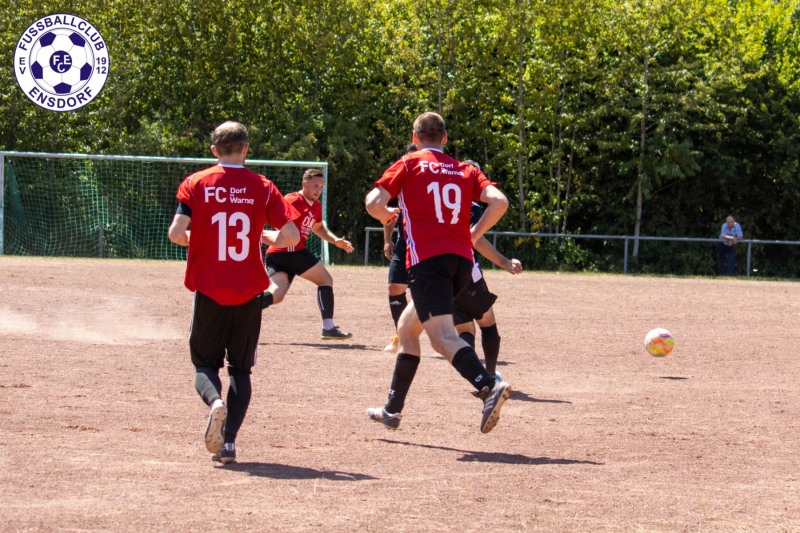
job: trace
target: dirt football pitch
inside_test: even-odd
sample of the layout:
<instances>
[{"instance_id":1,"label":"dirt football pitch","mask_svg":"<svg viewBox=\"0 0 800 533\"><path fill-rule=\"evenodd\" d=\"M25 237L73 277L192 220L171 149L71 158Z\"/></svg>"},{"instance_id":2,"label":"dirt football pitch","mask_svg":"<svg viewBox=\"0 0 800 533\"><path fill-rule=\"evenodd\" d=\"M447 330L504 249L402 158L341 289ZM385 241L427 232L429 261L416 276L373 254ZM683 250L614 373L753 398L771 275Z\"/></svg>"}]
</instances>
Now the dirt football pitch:
<instances>
[{"instance_id":1,"label":"dirt football pitch","mask_svg":"<svg viewBox=\"0 0 800 533\"><path fill-rule=\"evenodd\" d=\"M524 272L515 278L501 271L487 271L488 286L500 296L495 308L502 341L500 370L514 390L494 431L480 434L481 402L470 395L470 385L423 340L423 357L397 432L367 420L365 409L385 403L395 357L381 351L393 331L387 303L386 268L332 266L338 324L355 335L350 341L322 341L314 286L298 278L284 302L265 311L250 408L237 442L238 463L224 467L212 463L202 441L208 410L195 392L187 339L192 295L182 286L184 262L28 258L0 256L0 371L0 531L313 531L800 532L800 283L728 279L699 279ZM677 340L674 352L666 358L650 357L643 348L644 335L654 326L670 329Z\"/></svg>"}]
</instances>

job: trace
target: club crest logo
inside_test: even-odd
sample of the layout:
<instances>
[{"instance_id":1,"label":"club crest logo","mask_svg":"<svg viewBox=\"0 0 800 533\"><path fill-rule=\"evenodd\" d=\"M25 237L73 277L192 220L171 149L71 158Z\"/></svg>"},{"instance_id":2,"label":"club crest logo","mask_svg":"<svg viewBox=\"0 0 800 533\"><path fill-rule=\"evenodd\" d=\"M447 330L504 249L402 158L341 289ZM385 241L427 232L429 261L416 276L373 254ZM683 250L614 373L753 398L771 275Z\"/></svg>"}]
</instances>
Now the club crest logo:
<instances>
[{"instance_id":1,"label":"club crest logo","mask_svg":"<svg viewBox=\"0 0 800 533\"><path fill-rule=\"evenodd\" d=\"M105 84L110 70L110 63L107 46L99 31L82 18L67 14L52 14L37 20L24 31L17 44L15 51L14 66L17 82L24 93L33 103L47 110L59 112L73 111L82 107L97 97Z\"/></svg>"}]
</instances>

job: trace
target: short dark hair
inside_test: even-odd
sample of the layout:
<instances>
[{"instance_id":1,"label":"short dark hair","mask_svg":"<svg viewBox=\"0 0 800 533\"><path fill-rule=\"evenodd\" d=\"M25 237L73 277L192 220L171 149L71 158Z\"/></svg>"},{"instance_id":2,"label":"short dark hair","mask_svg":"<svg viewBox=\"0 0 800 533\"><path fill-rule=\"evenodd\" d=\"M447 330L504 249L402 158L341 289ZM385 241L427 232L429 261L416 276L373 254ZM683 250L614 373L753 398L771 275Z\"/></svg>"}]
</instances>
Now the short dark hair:
<instances>
[{"instance_id":1,"label":"short dark hair","mask_svg":"<svg viewBox=\"0 0 800 533\"><path fill-rule=\"evenodd\" d=\"M413 125L413 131L422 143L441 143L446 132L445 123L444 119L437 113L433 112L425 112L416 118Z\"/></svg>"},{"instance_id":2,"label":"short dark hair","mask_svg":"<svg viewBox=\"0 0 800 533\"><path fill-rule=\"evenodd\" d=\"M308 169L304 172L303 177L303 181L307 181L317 177L321 177L324 178L324 174L321 170L317 169Z\"/></svg>"},{"instance_id":3,"label":"short dark hair","mask_svg":"<svg viewBox=\"0 0 800 533\"><path fill-rule=\"evenodd\" d=\"M211 141L219 154L224 156L234 154L242 151L248 142L248 132L244 125L238 122L232 121L228 121L221 124L215 128L211 135Z\"/></svg>"}]
</instances>

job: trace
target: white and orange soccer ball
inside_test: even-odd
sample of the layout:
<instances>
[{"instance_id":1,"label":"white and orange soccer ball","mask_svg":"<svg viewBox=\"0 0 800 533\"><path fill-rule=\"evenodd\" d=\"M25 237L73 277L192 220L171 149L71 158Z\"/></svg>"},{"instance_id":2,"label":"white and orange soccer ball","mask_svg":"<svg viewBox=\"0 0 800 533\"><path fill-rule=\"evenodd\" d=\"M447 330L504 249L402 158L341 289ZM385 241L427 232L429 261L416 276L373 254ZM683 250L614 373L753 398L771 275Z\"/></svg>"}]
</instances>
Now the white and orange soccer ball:
<instances>
[{"instance_id":1,"label":"white and orange soccer ball","mask_svg":"<svg viewBox=\"0 0 800 533\"><path fill-rule=\"evenodd\" d=\"M674 348L675 344L674 338L670 332L663 328L654 328L646 336L644 342L645 348L650 355L657 357L663 357L669 355Z\"/></svg>"}]
</instances>

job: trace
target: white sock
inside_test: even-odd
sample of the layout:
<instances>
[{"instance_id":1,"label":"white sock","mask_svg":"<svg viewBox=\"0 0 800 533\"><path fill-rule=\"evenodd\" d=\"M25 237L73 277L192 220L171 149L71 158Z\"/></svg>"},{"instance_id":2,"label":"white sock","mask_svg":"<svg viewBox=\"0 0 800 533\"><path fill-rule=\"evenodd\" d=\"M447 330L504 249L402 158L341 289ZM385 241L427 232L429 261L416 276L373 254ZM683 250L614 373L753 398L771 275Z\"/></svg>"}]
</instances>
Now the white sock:
<instances>
[{"instance_id":1,"label":"white sock","mask_svg":"<svg viewBox=\"0 0 800 533\"><path fill-rule=\"evenodd\" d=\"M337 326L336 325L333 319L323 319L323 329L329 330L334 328Z\"/></svg>"}]
</instances>

